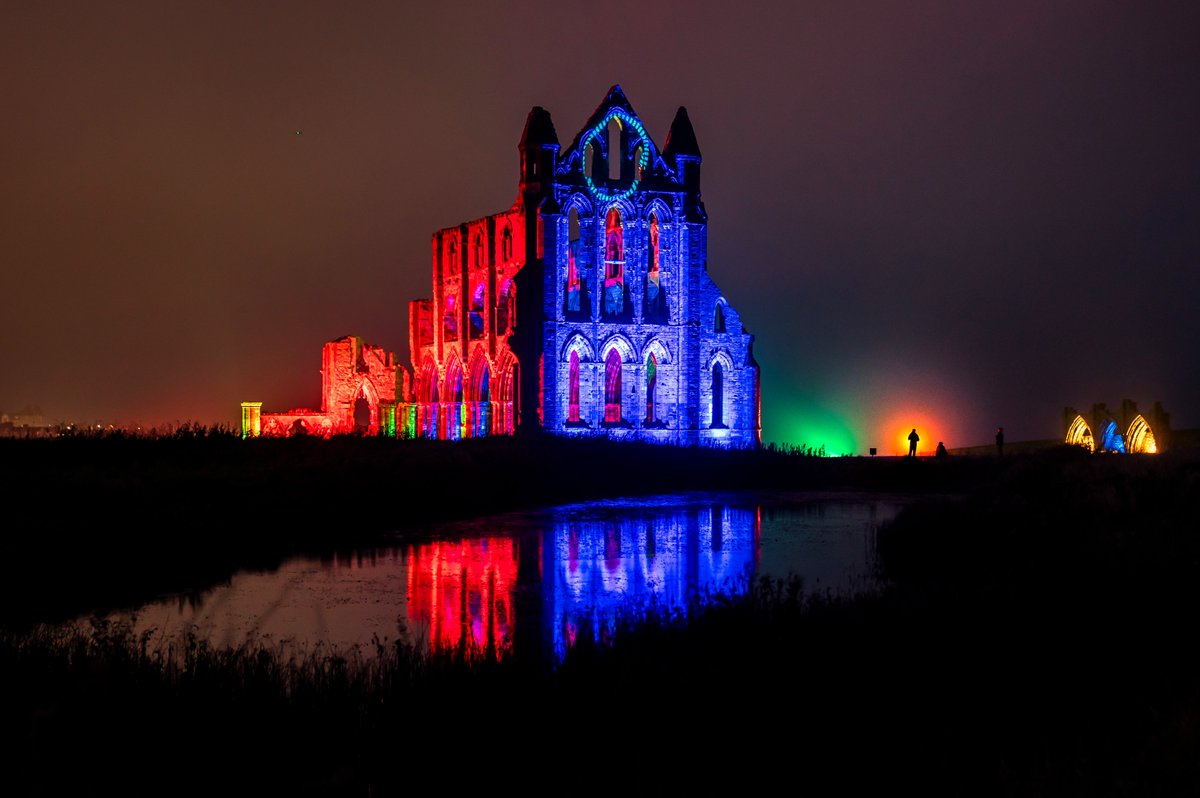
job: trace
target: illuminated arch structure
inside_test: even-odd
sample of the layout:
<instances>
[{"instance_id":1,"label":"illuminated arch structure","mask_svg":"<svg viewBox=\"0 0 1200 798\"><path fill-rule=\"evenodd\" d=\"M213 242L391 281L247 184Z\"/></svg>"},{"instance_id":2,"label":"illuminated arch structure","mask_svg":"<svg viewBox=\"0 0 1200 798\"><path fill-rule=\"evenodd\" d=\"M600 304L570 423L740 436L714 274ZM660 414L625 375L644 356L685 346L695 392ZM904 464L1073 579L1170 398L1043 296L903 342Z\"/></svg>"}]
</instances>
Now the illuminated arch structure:
<instances>
[{"instance_id":1,"label":"illuminated arch structure","mask_svg":"<svg viewBox=\"0 0 1200 798\"><path fill-rule=\"evenodd\" d=\"M1148 418L1139 412L1135 402L1125 399L1118 414L1113 414L1104 403L1094 404L1090 412L1082 413L1071 407L1064 408L1064 441L1068 444L1081 446L1091 452L1104 453L1136 453L1153 454L1165 451L1169 445L1170 435L1169 415L1164 411L1160 403L1155 404Z\"/></svg>"},{"instance_id":2,"label":"illuminated arch structure","mask_svg":"<svg viewBox=\"0 0 1200 798\"><path fill-rule=\"evenodd\" d=\"M335 434L396 434L397 407L406 408L404 400L409 390L409 374L403 366L397 364L393 354L365 343L357 336L347 336L325 343L322 356L322 402L320 410L300 408L285 412L261 413L261 402L242 402L242 420L243 436L287 437L308 434L327 438Z\"/></svg>"},{"instance_id":3,"label":"illuminated arch structure","mask_svg":"<svg viewBox=\"0 0 1200 798\"><path fill-rule=\"evenodd\" d=\"M403 437L448 439L531 432L727 447L761 446L759 369L752 352L753 337L707 272L707 216L700 194L700 151L686 109L679 107L660 152L620 88L614 85L567 148L562 151L550 114L539 106L529 112L519 144L520 172L518 196L508 210L436 231L432 237L432 298L409 302L409 342L414 378L410 393L407 372L388 357L372 368L368 387L355 371L325 369L325 403L322 410L258 416L261 403L243 403L243 434L286 434L298 421L334 432L355 428L345 403L366 395L370 430Z\"/></svg>"}]
</instances>

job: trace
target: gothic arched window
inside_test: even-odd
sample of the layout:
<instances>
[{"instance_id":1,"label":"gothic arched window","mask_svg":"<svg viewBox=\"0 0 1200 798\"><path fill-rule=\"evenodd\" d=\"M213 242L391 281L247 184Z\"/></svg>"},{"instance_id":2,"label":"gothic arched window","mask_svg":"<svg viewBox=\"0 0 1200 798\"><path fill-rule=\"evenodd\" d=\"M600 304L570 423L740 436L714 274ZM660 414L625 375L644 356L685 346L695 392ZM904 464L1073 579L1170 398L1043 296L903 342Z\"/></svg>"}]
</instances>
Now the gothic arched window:
<instances>
[{"instance_id":1,"label":"gothic arched window","mask_svg":"<svg viewBox=\"0 0 1200 798\"><path fill-rule=\"evenodd\" d=\"M612 181L620 178L620 163L622 154L621 147L621 134L622 130L620 121L616 116L608 121L607 130L607 160L608 172L607 177Z\"/></svg>"},{"instance_id":2,"label":"gothic arched window","mask_svg":"<svg viewBox=\"0 0 1200 798\"><path fill-rule=\"evenodd\" d=\"M606 358L605 371L605 422L618 422L622 420L621 395L621 375L622 361L619 352L614 347Z\"/></svg>"},{"instance_id":3,"label":"gothic arched window","mask_svg":"<svg viewBox=\"0 0 1200 798\"><path fill-rule=\"evenodd\" d=\"M480 338L484 335L484 307L486 299L486 285L481 280L475 287L471 295L469 307L469 335L472 340Z\"/></svg>"},{"instance_id":4,"label":"gothic arched window","mask_svg":"<svg viewBox=\"0 0 1200 798\"><path fill-rule=\"evenodd\" d=\"M472 269L478 269L484 266L486 261L485 256L485 249L482 235L477 233L474 237L472 242L471 259L470 265Z\"/></svg>"},{"instance_id":5,"label":"gothic arched window","mask_svg":"<svg viewBox=\"0 0 1200 798\"><path fill-rule=\"evenodd\" d=\"M572 208L568 215L568 241L566 287L566 311L581 311L581 301L582 287L578 261L580 246L580 227L579 214L577 208Z\"/></svg>"},{"instance_id":6,"label":"gothic arched window","mask_svg":"<svg viewBox=\"0 0 1200 798\"><path fill-rule=\"evenodd\" d=\"M505 262L511 261L513 256L513 245L511 229L505 226L501 239L501 249L502 257Z\"/></svg>"},{"instance_id":7,"label":"gothic arched window","mask_svg":"<svg viewBox=\"0 0 1200 798\"><path fill-rule=\"evenodd\" d=\"M443 319L443 341L454 341L458 339L457 299L454 294L448 294L445 300Z\"/></svg>"},{"instance_id":8,"label":"gothic arched window","mask_svg":"<svg viewBox=\"0 0 1200 798\"><path fill-rule=\"evenodd\" d=\"M502 286L496 308L496 333L502 335L509 331L514 322L513 306L514 302L513 292L514 288L511 280L506 280Z\"/></svg>"},{"instance_id":9,"label":"gothic arched window","mask_svg":"<svg viewBox=\"0 0 1200 798\"><path fill-rule=\"evenodd\" d=\"M646 422L656 422L657 359L655 355L652 351L647 358L646 367Z\"/></svg>"},{"instance_id":10,"label":"gothic arched window","mask_svg":"<svg viewBox=\"0 0 1200 798\"><path fill-rule=\"evenodd\" d=\"M460 439L463 435L465 423L465 407L463 403L463 376L461 366L456 363L448 376L446 388L447 400L452 406L448 408L448 413L446 423L446 438L453 440Z\"/></svg>"},{"instance_id":11,"label":"gothic arched window","mask_svg":"<svg viewBox=\"0 0 1200 798\"><path fill-rule=\"evenodd\" d=\"M623 308L624 280L624 264L623 227L620 214L616 208L611 208L606 216L605 260L604 313L611 315L621 314Z\"/></svg>"},{"instance_id":12,"label":"gothic arched window","mask_svg":"<svg viewBox=\"0 0 1200 798\"><path fill-rule=\"evenodd\" d=\"M712 369L712 421L710 426L713 428L723 428L725 425L723 419L723 407L724 403L723 388L723 370L720 362L714 362Z\"/></svg>"},{"instance_id":13,"label":"gothic arched window","mask_svg":"<svg viewBox=\"0 0 1200 798\"><path fill-rule=\"evenodd\" d=\"M573 423L580 421L579 358L577 351L572 351L570 355L569 364L568 420Z\"/></svg>"},{"instance_id":14,"label":"gothic arched window","mask_svg":"<svg viewBox=\"0 0 1200 798\"><path fill-rule=\"evenodd\" d=\"M717 303L715 307L714 316L714 331L720 333L725 333L725 320L723 306L721 303Z\"/></svg>"},{"instance_id":15,"label":"gothic arched window","mask_svg":"<svg viewBox=\"0 0 1200 798\"><path fill-rule=\"evenodd\" d=\"M645 309L644 315L649 319L655 318L662 309L662 297L660 277L660 228L656 214L651 214L649 221L648 252L648 264L646 288Z\"/></svg>"}]
</instances>

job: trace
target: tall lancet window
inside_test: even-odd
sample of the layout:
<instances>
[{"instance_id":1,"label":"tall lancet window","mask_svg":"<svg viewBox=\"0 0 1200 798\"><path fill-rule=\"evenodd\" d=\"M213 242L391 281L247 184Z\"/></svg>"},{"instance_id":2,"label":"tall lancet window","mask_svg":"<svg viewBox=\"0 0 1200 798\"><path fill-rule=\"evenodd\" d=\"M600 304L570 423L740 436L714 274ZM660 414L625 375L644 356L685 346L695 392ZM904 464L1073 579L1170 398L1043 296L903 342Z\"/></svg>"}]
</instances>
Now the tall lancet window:
<instances>
[{"instance_id":1,"label":"tall lancet window","mask_svg":"<svg viewBox=\"0 0 1200 798\"><path fill-rule=\"evenodd\" d=\"M605 422L618 422L622 420L621 403L621 377L622 361L619 352L614 347L606 358L605 371Z\"/></svg>"},{"instance_id":2,"label":"tall lancet window","mask_svg":"<svg viewBox=\"0 0 1200 798\"><path fill-rule=\"evenodd\" d=\"M470 269L475 270L481 268L485 265L485 249L483 236L477 233L473 238L472 243L470 261Z\"/></svg>"},{"instance_id":3,"label":"tall lancet window","mask_svg":"<svg viewBox=\"0 0 1200 798\"><path fill-rule=\"evenodd\" d=\"M655 354L653 352L648 355L646 366L646 422L657 422L656 413L657 364L657 362Z\"/></svg>"},{"instance_id":4,"label":"tall lancet window","mask_svg":"<svg viewBox=\"0 0 1200 798\"><path fill-rule=\"evenodd\" d=\"M570 355L569 364L568 420L568 422L576 423L580 421L579 376L579 357L577 351L572 351Z\"/></svg>"},{"instance_id":5,"label":"tall lancet window","mask_svg":"<svg viewBox=\"0 0 1200 798\"><path fill-rule=\"evenodd\" d=\"M582 287L579 270L578 260L580 245L580 226L578 209L572 208L568 215L568 238L566 290L566 311L580 311Z\"/></svg>"},{"instance_id":6,"label":"tall lancet window","mask_svg":"<svg viewBox=\"0 0 1200 798\"><path fill-rule=\"evenodd\" d=\"M608 121L607 132L607 162L608 172L607 177L611 180L618 180L621 175L621 159L623 155L621 144L621 124L618 118L614 117Z\"/></svg>"},{"instance_id":7,"label":"tall lancet window","mask_svg":"<svg viewBox=\"0 0 1200 798\"><path fill-rule=\"evenodd\" d=\"M648 319L654 319L661 311L662 298L660 280L660 234L659 223L656 215L652 214L649 221L648 260L648 266L646 288L645 315Z\"/></svg>"},{"instance_id":8,"label":"tall lancet window","mask_svg":"<svg viewBox=\"0 0 1200 798\"><path fill-rule=\"evenodd\" d=\"M725 426L723 418L723 407L724 403L723 388L723 370L720 362L714 362L712 369L712 420L711 427L716 428L722 428Z\"/></svg>"},{"instance_id":9,"label":"tall lancet window","mask_svg":"<svg viewBox=\"0 0 1200 798\"><path fill-rule=\"evenodd\" d=\"M621 313L623 309L624 277L624 266L623 227L621 217L615 207L608 211L606 219L604 309L606 314L613 315Z\"/></svg>"}]
</instances>

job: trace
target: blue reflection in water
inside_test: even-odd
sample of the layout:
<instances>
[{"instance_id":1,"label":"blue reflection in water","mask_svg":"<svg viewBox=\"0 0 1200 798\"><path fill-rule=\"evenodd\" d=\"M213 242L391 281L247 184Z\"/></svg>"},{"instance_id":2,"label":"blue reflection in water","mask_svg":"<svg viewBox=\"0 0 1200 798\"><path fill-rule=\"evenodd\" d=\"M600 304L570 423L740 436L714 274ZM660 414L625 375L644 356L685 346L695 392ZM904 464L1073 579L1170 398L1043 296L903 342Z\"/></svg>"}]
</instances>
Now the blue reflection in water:
<instances>
[{"instance_id":1,"label":"blue reflection in water","mask_svg":"<svg viewBox=\"0 0 1200 798\"><path fill-rule=\"evenodd\" d=\"M376 641L397 636L430 648L465 646L505 656L516 648L562 657L580 633L598 636L623 613L682 607L690 601L743 593L756 579L802 577L807 592L873 589L874 530L897 514L906 497L854 496L827 497L736 493L724 495L678 495L571 505L533 513L498 516L406 533L395 545L320 558L296 557L270 572L243 572L201 595L152 603L114 618L132 617L137 633L152 629L158 641L189 632L218 646L265 643L372 651Z\"/></svg>"},{"instance_id":2,"label":"blue reflection in water","mask_svg":"<svg viewBox=\"0 0 1200 798\"><path fill-rule=\"evenodd\" d=\"M757 509L721 505L691 506L649 513L645 507L635 514L595 521L571 519L569 512L550 519L547 540L549 561L542 589L551 610L554 652L561 657L583 627L596 636L622 612L682 606L690 596L707 591L731 593L746 589L746 581L754 576L759 523Z\"/></svg>"}]
</instances>

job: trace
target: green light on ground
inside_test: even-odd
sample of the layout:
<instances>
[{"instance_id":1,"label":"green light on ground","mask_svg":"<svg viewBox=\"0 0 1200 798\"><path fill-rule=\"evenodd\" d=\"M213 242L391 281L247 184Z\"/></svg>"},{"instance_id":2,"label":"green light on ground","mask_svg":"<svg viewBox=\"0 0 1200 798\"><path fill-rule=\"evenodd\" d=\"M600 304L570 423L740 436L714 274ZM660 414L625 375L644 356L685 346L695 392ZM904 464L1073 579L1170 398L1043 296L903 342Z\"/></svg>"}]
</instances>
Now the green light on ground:
<instances>
[{"instance_id":1,"label":"green light on ground","mask_svg":"<svg viewBox=\"0 0 1200 798\"><path fill-rule=\"evenodd\" d=\"M819 452L823 445L825 456L859 455L857 437L845 421L830 411L819 408L798 408L769 424L764 420L764 443L773 443L786 448L802 448Z\"/></svg>"}]
</instances>

